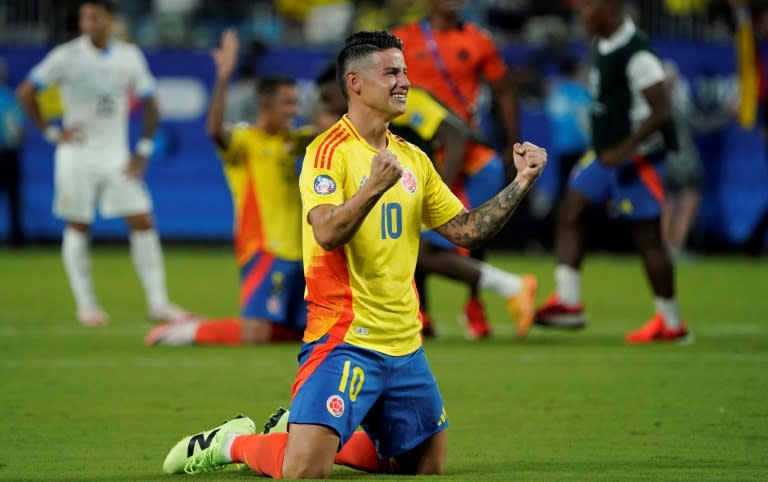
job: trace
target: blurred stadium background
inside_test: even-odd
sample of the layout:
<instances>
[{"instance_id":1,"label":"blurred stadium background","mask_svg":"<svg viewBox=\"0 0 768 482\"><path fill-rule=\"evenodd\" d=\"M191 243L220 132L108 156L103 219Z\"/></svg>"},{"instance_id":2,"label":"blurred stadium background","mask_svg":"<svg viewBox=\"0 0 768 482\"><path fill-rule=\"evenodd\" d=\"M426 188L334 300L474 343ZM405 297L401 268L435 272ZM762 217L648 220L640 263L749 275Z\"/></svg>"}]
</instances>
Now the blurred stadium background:
<instances>
[{"instance_id":1,"label":"blurred stadium background","mask_svg":"<svg viewBox=\"0 0 768 482\"><path fill-rule=\"evenodd\" d=\"M120 2L119 35L138 43L145 50L151 70L159 79L158 97L164 119L156 140L158 146L148 177L163 239L185 241L225 241L231 238L231 205L224 180L210 142L204 135L204 116L214 71L209 53L225 27L235 26L244 46L236 87L232 89L228 117L235 120L250 120L256 107L251 88L260 75L282 72L300 79L303 121L310 121L316 112L317 98L311 81L333 57L339 43L353 29L388 28L424 16L424 5L414 0L361 1L313 0L245 1L241 0L124 0ZM759 251L765 246L765 214L768 210L768 164L765 151L763 104L768 96L768 84L764 76L765 39L768 34L768 1L753 1L751 6L758 53L756 60L758 120L740 126L736 120L697 137L706 172L702 205L689 243L697 251ZM481 0L467 2L465 16L491 30L517 81L521 104L521 137L552 149L552 128L545 109L548 86L562 74L563 60L582 61L586 46L582 26L569 1ZM736 102L740 94L734 40L734 24L727 0L639 0L628 3L640 26L650 33L661 57L676 62L702 116ZM14 87L51 46L77 35L77 0L0 0L0 57L4 58L9 86ZM22 149L23 228L32 241L52 241L60 238L62 224L50 215L52 195L52 149L34 129L28 129ZM556 193L557 163L553 154L550 165L527 203L493 245L503 249L548 248L548 229L541 229ZM628 250L632 244L622 224L608 222L603 213L595 213L590 232L612 229L618 234L609 238L592 236L592 247L613 250ZM489 94L483 97L483 131L492 142L501 144ZM96 223L95 239L121 238L125 229L121 221ZM0 209L0 239L8 238L8 216L4 203ZM59 110L54 92L48 92L48 115L56 116Z\"/></svg>"},{"instance_id":2,"label":"blurred stadium background","mask_svg":"<svg viewBox=\"0 0 768 482\"><path fill-rule=\"evenodd\" d=\"M590 223L590 246L609 253L587 258L583 298L590 311L590 327L579 335L534 331L524 343L516 343L501 299L486 299L495 336L480 345L466 342L455 320L464 298L464 287L432 276L433 314L440 336L426 347L451 417L451 446L447 480L764 480L768 471L768 318L766 261L739 256L764 250L768 198L768 162L765 150L767 80L763 70L768 32L768 1L750 2L758 49L752 67L758 74L754 122L732 122L697 138L706 172L702 205L689 245L700 256L678 266L679 302L697 338L693 345L634 347L623 344L622 335L647 317L651 299L639 259L611 254L632 249L627 227L596 211ZM162 457L176 439L242 411L259 421L278 405L287 403L295 366L296 346L166 348L141 345L148 329L141 292L123 244L126 231L122 221L96 222L93 266L99 294L113 319L109 327L90 330L77 324L58 250L63 224L51 215L53 149L30 124L22 145L23 224L28 250L0 249L0 480L170 480L161 475ZM238 79L232 91L230 119L243 120L253 115L252 85L260 75L281 72L300 78L303 120L311 120L317 109L312 80L328 63L346 34L358 28L386 28L424 15L423 5L415 0L345 1L321 0L120 0L120 35L140 44L158 81L163 118L148 179L165 248L170 291L179 304L212 316L237 313L238 276L231 248L232 206L220 165L204 132L204 116L215 71L209 53L224 28L236 26L244 49ZM587 46L571 1L475 0L467 2L466 16L492 31L518 83L522 137L551 148L553 131L545 109L548 86L560 76L564 58L582 60ZM731 12L726 0L639 0L629 2L640 26L650 33L661 57L676 61L703 116L738 100L740 83ZM12 89L53 45L77 34L76 0L0 0L0 54ZM551 290L553 265L546 225L557 188L555 156L528 201L493 245L490 261L502 268L538 274L542 296ZM483 130L494 142L501 143L487 94ZM7 197L0 193L0 242L8 241ZM47 114L54 118L60 110L55 91L45 93ZM242 479L242 473L225 472L199 477L206 480ZM334 475L351 481L361 474L339 468Z\"/></svg>"}]
</instances>

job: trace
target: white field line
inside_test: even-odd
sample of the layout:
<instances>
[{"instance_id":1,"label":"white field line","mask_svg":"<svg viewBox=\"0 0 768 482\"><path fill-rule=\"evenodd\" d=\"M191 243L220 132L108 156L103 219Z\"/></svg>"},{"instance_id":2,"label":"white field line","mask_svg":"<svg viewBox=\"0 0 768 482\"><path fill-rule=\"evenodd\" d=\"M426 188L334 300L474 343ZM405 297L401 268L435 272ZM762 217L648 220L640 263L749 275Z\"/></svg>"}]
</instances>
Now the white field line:
<instances>
[{"instance_id":1,"label":"white field line","mask_svg":"<svg viewBox=\"0 0 768 482\"><path fill-rule=\"evenodd\" d=\"M155 326L142 321L135 324L113 324L100 327L87 327L81 326L75 322L59 325L8 325L0 322L0 337L21 337L47 335L65 336L98 335L102 336L125 335L144 335ZM768 320L757 322L693 322L689 324L691 331L696 335L768 335ZM624 334L627 326L635 326L631 322L617 319L616 323L604 322L588 325L585 330L573 333L570 336L588 336L591 330L595 330L598 334ZM514 330L513 323L504 321L491 324L494 332L498 334L511 334ZM559 332L533 327L533 333L554 333ZM638 326L643 321L637 321ZM453 329L447 331L453 333Z\"/></svg>"},{"instance_id":2,"label":"white field line","mask_svg":"<svg viewBox=\"0 0 768 482\"><path fill-rule=\"evenodd\" d=\"M616 353L609 355L597 353L575 355L571 354L554 354L549 350L543 349L538 353L531 352L510 354L507 358L507 363L535 365L543 364L550 365L559 358L567 358L572 364L604 364L608 362L615 363L617 358L621 358L621 365L641 365L679 362L684 363L745 364L768 363L768 352L731 353L715 352L698 352L692 355L682 347L669 346L670 352L662 353L655 351L646 357L639 352L628 358L626 353ZM5 369L102 369L125 368L165 368L232 367L233 360L227 357L219 357L214 359L196 360L192 358L169 358L141 357L125 360L117 360L105 358L95 358L56 357L47 359L0 358L0 368ZM465 357L458 357L434 353L430 358L433 364L440 365L461 364L466 363ZM251 368L265 368L288 362L282 357L272 357L265 359L254 358L248 362ZM180 351L185 348L175 348Z\"/></svg>"},{"instance_id":3,"label":"white field line","mask_svg":"<svg viewBox=\"0 0 768 482\"><path fill-rule=\"evenodd\" d=\"M103 358L93 358L55 357L48 359L0 359L0 368L14 369L19 368L51 368L74 369L90 369L94 368L103 369L134 367L132 368L168 368L181 367L185 368L208 367L232 367L234 360L224 357L220 357L216 359L196 360L191 358L175 359L140 357L127 360L118 360ZM248 362L250 367L269 367L285 363L284 359L276 357L268 359L253 359Z\"/></svg>"}]
</instances>

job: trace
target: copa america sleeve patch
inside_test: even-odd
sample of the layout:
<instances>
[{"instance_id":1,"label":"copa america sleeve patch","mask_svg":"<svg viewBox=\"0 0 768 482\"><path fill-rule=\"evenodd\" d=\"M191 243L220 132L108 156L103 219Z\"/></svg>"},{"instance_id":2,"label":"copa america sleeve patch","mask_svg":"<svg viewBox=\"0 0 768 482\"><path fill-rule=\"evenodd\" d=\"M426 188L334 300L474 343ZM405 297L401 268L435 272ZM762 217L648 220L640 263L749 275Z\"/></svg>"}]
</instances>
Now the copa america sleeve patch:
<instances>
[{"instance_id":1,"label":"copa america sleeve patch","mask_svg":"<svg viewBox=\"0 0 768 482\"><path fill-rule=\"evenodd\" d=\"M316 194L322 195L326 195L334 193L337 190L335 181L328 175L320 175L315 178L314 183L314 190Z\"/></svg>"}]
</instances>

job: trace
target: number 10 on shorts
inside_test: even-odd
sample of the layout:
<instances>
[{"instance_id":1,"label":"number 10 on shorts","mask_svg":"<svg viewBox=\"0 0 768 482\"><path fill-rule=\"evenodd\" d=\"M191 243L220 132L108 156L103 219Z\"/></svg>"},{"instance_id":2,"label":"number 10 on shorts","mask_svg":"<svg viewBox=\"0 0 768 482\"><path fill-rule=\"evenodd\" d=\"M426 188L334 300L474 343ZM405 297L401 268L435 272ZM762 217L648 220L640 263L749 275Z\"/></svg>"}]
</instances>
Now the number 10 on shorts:
<instances>
[{"instance_id":1,"label":"number 10 on shorts","mask_svg":"<svg viewBox=\"0 0 768 482\"><path fill-rule=\"evenodd\" d=\"M362 368L358 366L351 367L351 361L347 360L344 364L343 371L339 386L339 391L343 393L347 392L348 381L349 383L349 398L351 402L354 402L362 387L364 380L364 372ZM350 381L350 367L352 372Z\"/></svg>"}]
</instances>

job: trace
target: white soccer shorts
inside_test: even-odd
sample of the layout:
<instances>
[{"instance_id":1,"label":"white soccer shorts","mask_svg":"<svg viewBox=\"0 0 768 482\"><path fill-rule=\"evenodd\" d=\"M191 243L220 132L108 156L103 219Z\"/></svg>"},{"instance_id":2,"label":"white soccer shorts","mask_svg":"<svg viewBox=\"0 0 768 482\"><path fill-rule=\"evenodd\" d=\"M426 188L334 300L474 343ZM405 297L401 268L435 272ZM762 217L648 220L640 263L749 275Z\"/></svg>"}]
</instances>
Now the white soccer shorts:
<instances>
[{"instance_id":1,"label":"white soccer shorts","mask_svg":"<svg viewBox=\"0 0 768 482\"><path fill-rule=\"evenodd\" d=\"M67 221L89 224L93 222L95 209L97 202L100 214L104 218L122 217L152 212L152 203L145 184L142 180L129 177L123 171L129 159L127 152L116 153L105 150L101 151L81 149L62 145L56 150L55 171L55 191L53 211L56 216Z\"/></svg>"}]
</instances>

